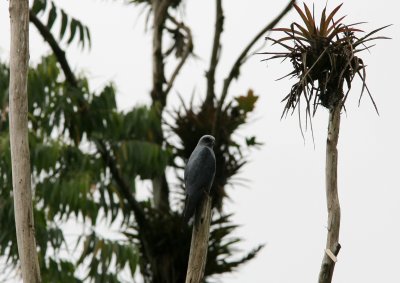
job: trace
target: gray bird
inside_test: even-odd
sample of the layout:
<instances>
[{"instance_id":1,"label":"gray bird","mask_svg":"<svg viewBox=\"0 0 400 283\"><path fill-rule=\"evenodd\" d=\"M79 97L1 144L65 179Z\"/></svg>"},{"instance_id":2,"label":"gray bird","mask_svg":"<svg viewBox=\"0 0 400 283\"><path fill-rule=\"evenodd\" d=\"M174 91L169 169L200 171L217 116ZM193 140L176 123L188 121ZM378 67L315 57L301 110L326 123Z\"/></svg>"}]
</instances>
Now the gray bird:
<instances>
[{"instance_id":1,"label":"gray bird","mask_svg":"<svg viewBox=\"0 0 400 283\"><path fill-rule=\"evenodd\" d=\"M187 222L194 214L201 200L204 193L210 191L214 179L216 168L216 164L215 155L213 151L213 147L216 139L210 135L203 135L200 139L196 147L192 153L185 168L184 177L185 186L187 198L186 199L184 213L184 220Z\"/></svg>"}]
</instances>

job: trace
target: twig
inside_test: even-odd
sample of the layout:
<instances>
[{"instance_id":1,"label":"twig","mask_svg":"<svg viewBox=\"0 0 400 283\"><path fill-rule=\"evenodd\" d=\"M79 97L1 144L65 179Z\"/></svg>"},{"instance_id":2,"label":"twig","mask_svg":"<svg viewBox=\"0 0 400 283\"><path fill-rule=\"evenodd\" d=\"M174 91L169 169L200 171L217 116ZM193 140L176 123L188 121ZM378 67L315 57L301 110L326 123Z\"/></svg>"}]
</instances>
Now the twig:
<instances>
[{"instance_id":1,"label":"twig","mask_svg":"<svg viewBox=\"0 0 400 283\"><path fill-rule=\"evenodd\" d=\"M246 62L248 53L255 43L268 31L275 27L278 22L292 9L293 5L296 1L295 0L291 0L278 16L261 30L256 35L248 44L241 53L233 65L228 75L224 81L223 88L219 101L218 108L220 112L222 107L222 106L227 95L229 87L233 79L238 77L240 71L240 67Z\"/></svg>"},{"instance_id":2,"label":"twig","mask_svg":"<svg viewBox=\"0 0 400 283\"><path fill-rule=\"evenodd\" d=\"M215 97L215 91L214 87L215 83L215 73L219 60L219 55L221 46L220 43L220 38L223 31L224 17L222 6L222 0L216 0L216 20L215 27L213 44L211 56L209 69L206 74L207 80L207 90L206 99L204 105L210 105Z\"/></svg>"},{"instance_id":3,"label":"twig","mask_svg":"<svg viewBox=\"0 0 400 283\"><path fill-rule=\"evenodd\" d=\"M168 15L168 19L172 21L176 26L185 30L187 38L187 42L185 51L180 61L176 67L169 81L168 81L166 90L164 91L164 95L167 96L171 89L176 78L187 59L190 54L193 50L193 44L191 32L190 28L185 25L181 22L179 22L174 18L172 16Z\"/></svg>"}]
</instances>

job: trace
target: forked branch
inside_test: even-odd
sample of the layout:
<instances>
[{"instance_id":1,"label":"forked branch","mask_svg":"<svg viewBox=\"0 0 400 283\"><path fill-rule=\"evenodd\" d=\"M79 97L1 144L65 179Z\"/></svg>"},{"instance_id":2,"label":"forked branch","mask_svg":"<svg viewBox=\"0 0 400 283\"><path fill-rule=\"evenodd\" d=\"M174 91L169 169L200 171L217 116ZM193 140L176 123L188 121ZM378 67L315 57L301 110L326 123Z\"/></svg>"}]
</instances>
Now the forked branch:
<instances>
[{"instance_id":1,"label":"forked branch","mask_svg":"<svg viewBox=\"0 0 400 283\"><path fill-rule=\"evenodd\" d=\"M168 19L172 21L177 27L182 29L185 31L187 39L187 44L186 42L185 50L178 64L172 74L167 84L167 87L164 94L166 97L172 88L175 80L190 54L193 50L193 45L192 36L190 28L183 23L184 22L179 22L173 17L169 15L168 14Z\"/></svg>"}]
</instances>

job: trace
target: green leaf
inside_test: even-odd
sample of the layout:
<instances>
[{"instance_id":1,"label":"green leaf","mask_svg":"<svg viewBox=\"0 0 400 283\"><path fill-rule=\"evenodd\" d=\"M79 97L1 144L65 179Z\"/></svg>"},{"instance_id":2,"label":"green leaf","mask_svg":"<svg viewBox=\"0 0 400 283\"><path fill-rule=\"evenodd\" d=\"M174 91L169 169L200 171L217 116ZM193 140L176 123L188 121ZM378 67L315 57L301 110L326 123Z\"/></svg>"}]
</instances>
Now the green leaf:
<instances>
[{"instance_id":1,"label":"green leaf","mask_svg":"<svg viewBox=\"0 0 400 283\"><path fill-rule=\"evenodd\" d=\"M55 6L53 2L52 1L52 6L49 13L48 17L47 26L48 29L51 29L56 19L57 15L56 7Z\"/></svg>"},{"instance_id":2,"label":"green leaf","mask_svg":"<svg viewBox=\"0 0 400 283\"><path fill-rule=\"evenodd\" d=\"M80 22L78 22L79 34L80 42L82 45L83 48L85 45L85 30L83 26Z\"/></svg>"},{"instance_id":3,"label":"green leaf","mask_svg":"<svg viewBox=\"0 0 400 283\"><path fill-rule=\"evenodd\" d=\"M91 37L90 32L88 27L85 27L86 34L87 40L88 38L89 48L91 48Z\"/></svg>"},{"instance_id":4,"label":"green leaf","mask_svg":"<svg viewBox=\"0 0 400 283\"><path fill-rule=\"evenodd\" d=\"M75 36L76 31L78 23L78 21L74 19L72 19L70 25L70 36L67 42L69 45L72 42Z\"/></svg>"},{"instance_id":5,"label":"green leaf","mask_svg":"<svg viewBox=\"0 0 400 283\"><path fill-rule=\"evenodd\" d=\"M256 142L256 137L254 136L252 136L248 138L246 136L246 145L250 147L253 146L258 146L263 144L261 143L257 141Z\"/></svg>"},{"instance_id":6,"label":"green leaf","mask_svg":"<svg viewBox=\"0 0 400 283\"><path fill-rule=\"evenodd\" d=\"M42 11L46 10L47 0L34 0L32 7L30 11L36 15Z\"/></svg>"},{"instance_id":7,"label":"green leaf","mask_svg":"<svg viewBox=\"0 0 400 283\"><path fill-rule=\"evenodd\" d=\"M61 9L62 20L61 21L61 26L59 35L60 41L64 36L67 28L68 22L68 17L66 13Z\"/></svg>"}]
</instances>

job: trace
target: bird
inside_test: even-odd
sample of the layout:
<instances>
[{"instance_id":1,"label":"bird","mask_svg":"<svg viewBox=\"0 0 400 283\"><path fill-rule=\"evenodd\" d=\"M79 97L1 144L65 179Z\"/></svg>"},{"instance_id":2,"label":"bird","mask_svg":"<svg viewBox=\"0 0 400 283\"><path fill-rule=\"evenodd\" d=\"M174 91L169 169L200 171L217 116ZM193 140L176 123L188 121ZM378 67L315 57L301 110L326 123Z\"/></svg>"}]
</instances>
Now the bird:
<instances>
[{"instance_id":1,"label":"bird","mask_svg":"<svg viewBox=\"0 0 400 283\"><path fill-rule=\"evenodd\" d=\"M215 176L216 166L216 161L213 149L215 142L215 138L211 135L205 135L200 138L196 147L191 154L184 171L184 179L186 194L185 208L183 214L185 222L188 222L195 213L196 209L201 201L204 193L209 193Z\"/></svg>"}]
</instances>

